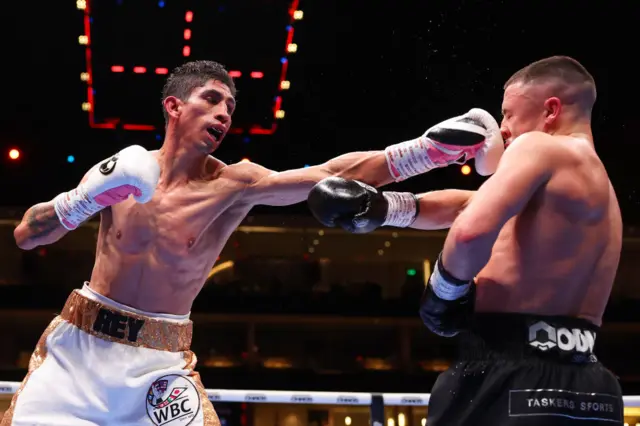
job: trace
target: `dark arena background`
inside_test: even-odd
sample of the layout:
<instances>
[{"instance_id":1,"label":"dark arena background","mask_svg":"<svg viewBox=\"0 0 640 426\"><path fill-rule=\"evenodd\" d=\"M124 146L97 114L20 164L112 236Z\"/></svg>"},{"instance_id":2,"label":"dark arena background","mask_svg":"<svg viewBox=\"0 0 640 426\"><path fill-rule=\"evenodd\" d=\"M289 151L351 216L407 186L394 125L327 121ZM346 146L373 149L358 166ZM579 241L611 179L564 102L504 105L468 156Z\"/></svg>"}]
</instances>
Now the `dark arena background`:
<instances>
[{"instance_id":1,"label":"dark arena background","mask_svg":"<svg viewBox=\"0 0 640 426\"><path fill-rule=\"evenodd\" d=\"M625 227L620 265L595 352L620 379L625 395L640 395L640 365L636 345L640 340L640 168L637 161L640 108L635 48L639 35L640 3L631 1L594 1L438 0L434 1L242 0L197 1L193 0L43 0L32 2L9 2L0 17L3 48L0 93L1 204L0 215L0 379L17 383L24 378L31 353L47 323L61 309L70 291L89 279L93 266L98 222L94 220L52 245L27 251L17 249L12 232L28 207L74 187L89 167L132 143L158 150L165 134L160 91L170 71L187 60L208 59L220 62L231 72L238 90L233 129L214 156L227 163L254 161L277 171L317 164L346 152L384 149L389 144L415 138L437 122L480 106L499 118L504 82L515 71L533 61L556 54L574 56L594 75L599 92L593 119L595 143L619 198ZM337 403L309 403L314 395L277 400L263 390L348 392L426 394L454 356L454 342L429 333L417 315L419 297L447 233L388 228L357 236L319 225L303 203L291 207L256 207L231 237L193 308L194 331L193 350L198 355L200 376L208 389L255 390L213 402L224 425L261 426L368 426L371 407L345 397ZM475 172L472 160L466 167L451 166L387 187L393 190L420 192L448 188L475 189L485 180ZM425 426L426 401L405 399L383 405L386 426ZM640 423L640 405L625 408L625 422ZM0 412L7 409L13 390L0 385Z\"/></svg>"}]
</instances>

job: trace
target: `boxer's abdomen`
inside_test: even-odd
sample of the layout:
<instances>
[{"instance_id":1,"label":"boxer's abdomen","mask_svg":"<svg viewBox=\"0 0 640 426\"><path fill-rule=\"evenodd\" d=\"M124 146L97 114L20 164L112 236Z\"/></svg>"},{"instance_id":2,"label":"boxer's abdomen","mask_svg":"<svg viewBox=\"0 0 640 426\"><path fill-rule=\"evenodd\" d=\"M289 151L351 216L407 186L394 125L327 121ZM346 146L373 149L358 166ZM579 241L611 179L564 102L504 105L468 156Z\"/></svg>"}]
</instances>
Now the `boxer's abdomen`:
<instances>
[{"instance_id":1,"label":"boxer's abdomen","mask_svg":"<svg viewBox=\"0 0 640 426\"><path fill-rule=\"evenodd\" d=\"M608 210L600 219L585 221L570 216L544 194L522 213L508 221L494 246L490 261L477 277L477 295L476 310L480 312L517 312L547 315L561 315L581 317L599 325L611 290L619 258L621 239L620 216L614 194Z\"/></svg>"}]
</instances>

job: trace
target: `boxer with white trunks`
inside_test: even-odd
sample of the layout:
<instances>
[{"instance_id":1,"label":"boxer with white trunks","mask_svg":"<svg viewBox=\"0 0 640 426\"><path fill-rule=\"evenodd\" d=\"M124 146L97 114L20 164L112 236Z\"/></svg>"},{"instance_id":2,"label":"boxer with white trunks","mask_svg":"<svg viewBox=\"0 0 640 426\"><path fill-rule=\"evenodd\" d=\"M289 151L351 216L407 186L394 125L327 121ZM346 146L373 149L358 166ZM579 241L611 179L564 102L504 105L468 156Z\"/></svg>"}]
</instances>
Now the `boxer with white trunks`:
<instances>
[{"instance_id":1,"label":"boxer with white trunks","mask_svg":"<svg viewBox=\"0 0 640 426\"><path fill-rule=\"evenodd\" d=\"M504 138L506 148L495 173L476 191L442 190L419 195L402 211L391 201L399 197L396 193L379 192L368 185L335 177L323 180L309 193L308 202L313 214L328 227L338 225L349 231L370 231L386 223L384 218L405 215L405 226L420 229L450 229L421 300L420 315L425 325L437 335L459 339L459 354L450 369L440 375L432 390L427 422L431 426L460 426L607 425L623 423L622 391L616 377L598 361L594 353L596 338L615 277L621 249L622 223L616 196L605 168L595 152L590 118L596 98L595 82L585 68L572 58L559 56L537 61L515 73L505 85L502 112L504 116L499 134L497 122L490 127Z\"/></svg>"},{"instance_id":2,"label":"boxer with white trunks","mask_svg":"<svg viewBox=\"0 0 640 426\"><path fill-rule=\"evenodd\" d=\"M29 209L13 233L19 247L26 250L55 242L97 213L101 214L95 264L90 281L70 295L62 311L44 332L31 358L28 372L0 425L122 426L171 424L176 418L191 426L220 424L196 370L196 357L190 350L192 324L189 318L191 306L230 235L255 205L284 206L304 201L310 189L323 178L334 176L362 180L376 187L392 182L405 169L390 169L385 151L357 152L343 155L316 166L277 173L249 161L226 165L210 155L218 147L229 130L235 106L235 84L223 67L213 61L194 61L177 68L165 83L163 104L166 123L166 135L161 149L151 152L139 146L131 146L94 166L74 189ZM389 148L397 155L419 160L421 173L473 156L495 162L481 134L446 146L421 137Z\"/></svg>"}]
</instances>

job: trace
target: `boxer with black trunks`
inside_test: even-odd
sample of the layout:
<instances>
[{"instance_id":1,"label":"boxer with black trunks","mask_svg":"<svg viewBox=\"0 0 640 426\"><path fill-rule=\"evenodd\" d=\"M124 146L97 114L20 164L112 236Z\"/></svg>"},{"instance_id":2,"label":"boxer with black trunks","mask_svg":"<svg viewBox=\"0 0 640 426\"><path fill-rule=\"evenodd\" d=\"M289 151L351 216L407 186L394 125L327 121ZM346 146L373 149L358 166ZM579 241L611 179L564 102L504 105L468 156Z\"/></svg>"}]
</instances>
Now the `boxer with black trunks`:
<instances>
[{"instance_id":1,"label":"boxer with black trunks","mask_svg":"<svg viewBox=\"0 0 640 426\"><path fill-rule=\"evenodd\" d=\"M437 335L459 339L459 354L450 369L440 375L432 390L428 415L429 426L452 426L607 425L623 423L622 391L616 377L598 361L594 353L596 339L615 276L621 250L622 222L616 196L604 166L595 152L591 127L591 116L596 97L595 81L585 68L573 58L558 56L537 61L515 73L506 83L502 107L503 119L500 133L507 147L494 174L476 192L446 190L417 195L406 226L418 229L450 229L421 300L420 315L425 325ZM395 206L386 201L396 196L353 181L332 177L321 181L309 194L308 203L315 216L326 225L367 232L385 223L383 218L397 214ZM492 127L497 135L497 122Z\"/></svg>"},{"instance_id":2,"label":"boxer with black trunks","mask_svg":"<svg viewBox=\"0 0 640 426\"><path fill-rule=\"evenodd\" d=\"M220 425L195 368L197 359L190 349L192 326L189 316L191 306L228 238L255 205L283 206L304 201L313 185L330 175L362 180L376 187L394 181L384 150L344 154L321 165L279 173L249 162L226 165L211 156L228 132L235 107L235 85L222 65L208 61L194 61L177 68L165 83L163 106L167 124L165 140L159 151L149 151L139 146L131 146L90 169L76 188L29 209L13 233L19 247L27 250L55 242L97 213L101 213L95 264L90 281L70 295L64 308L44 332L31 358L28 373L0 425L115 425L120 426L166 424L176 419L194 426ZM496 157L484 140L482 134L455 145L422 144L421 137L404 146L430 163L421 173L458 161L463 156L476 158L489 174L497 165ZM402 225L402 217L389 219L388 225Z\"/></svg>"}]
</instances>

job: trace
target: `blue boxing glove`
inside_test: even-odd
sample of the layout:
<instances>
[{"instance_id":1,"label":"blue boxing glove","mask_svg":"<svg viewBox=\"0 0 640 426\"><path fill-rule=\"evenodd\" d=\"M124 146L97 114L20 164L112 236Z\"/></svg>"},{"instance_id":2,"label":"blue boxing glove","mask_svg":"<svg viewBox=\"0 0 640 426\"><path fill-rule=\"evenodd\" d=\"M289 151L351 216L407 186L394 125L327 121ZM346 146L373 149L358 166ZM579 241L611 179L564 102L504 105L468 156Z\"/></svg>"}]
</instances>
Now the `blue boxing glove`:
<instances>
[{"instance_id":1,"label":"blue boxing glove","mask_svg":"<svg viewBox=\"0 0 640 426\"><path fill-rule=\"evenodd\" d=\"M424 323L432 332L443 337L452 337L464 330L468 329L475 306L475 284L472 280L466 281L457 279L447 272L442 263L442 254L440 254L434 266L434 270L424 291L420 305L420 316Z\"/></svg>"}]
</instances>

